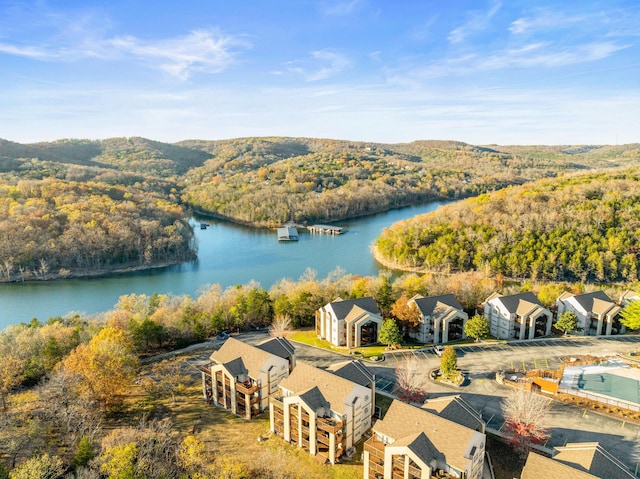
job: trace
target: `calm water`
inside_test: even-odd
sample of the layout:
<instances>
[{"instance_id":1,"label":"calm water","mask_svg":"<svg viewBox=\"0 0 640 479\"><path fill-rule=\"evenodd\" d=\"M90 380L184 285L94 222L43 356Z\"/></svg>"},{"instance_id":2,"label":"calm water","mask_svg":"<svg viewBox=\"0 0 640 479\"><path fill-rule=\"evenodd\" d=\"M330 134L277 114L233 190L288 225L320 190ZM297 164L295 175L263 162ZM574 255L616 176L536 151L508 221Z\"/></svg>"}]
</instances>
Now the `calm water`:
<instances>
[{"instance_id":1,"label":"calm water","mask_svg":"<svg viewBox=\"0 0 640 479\"><path fill-rule=\"evenodd\" d=\"M297 279L309 268L315 270L320 280L339 267L354 275L375 276L383 269L372 257L369 247L383 229L398 221L434 210L443 203L432 203L422 206L405 208L378 215L341 222L336 224L347 228L348 232L339 236L316 234L301 230L299 242L278 242L275 231L256 230L218 221L206 220L212 225L205 230L195 229L199 243L198 260L188 264L151 271L118 275L102 278L62 280L50 282L0 284L0 328L37 318L41 320L73 312L89 314L111 310L120 296L131 293L142 294L161 293L196 297L204 286L217 283L225 287L256 280L267 290L281 278Z\"/></svg>"}]
</instances>

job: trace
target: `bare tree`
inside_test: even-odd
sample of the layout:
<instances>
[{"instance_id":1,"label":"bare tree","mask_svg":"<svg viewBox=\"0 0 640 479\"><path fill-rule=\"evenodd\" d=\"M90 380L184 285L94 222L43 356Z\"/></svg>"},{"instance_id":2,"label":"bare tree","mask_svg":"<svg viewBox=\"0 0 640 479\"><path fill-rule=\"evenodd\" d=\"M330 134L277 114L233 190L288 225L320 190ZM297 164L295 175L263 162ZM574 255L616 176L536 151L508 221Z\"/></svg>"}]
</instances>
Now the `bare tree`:
<instances>
[{"instance_id":1,"label":"bare tree","mask_svg":"<svg viewBox=\"0 0 640 479\"><path fill-rule=\"evenodd\" d=\"M277 337L281 337L285 335L287 331L291 330L292 321L290 316L287 314L277 314L269 328L269 332L270 336Z\"/></svg>"},{"instance_id":2,"label":"bare tree","mask_svg":"<svg viewBox=\"0 0 640 479\"><path fill-rule=\"evenodd\" d=\"M406 359L395 370L396 379L398 388L397 393L400 400L407 402L422 403L426 395L428 387L428 381L427 372L422 368L416 359Z\"/></svg>"},{"instance_id":3,"label":"bare tree","mask_svg":"<svg viewBox=\"0 0 640 479\"><path fill-rule=\"evenodd\" d=\"M67 445L75 444L83 435L93 440L102 427L102 411L98 404L86 397L81 396L80 387L83 380L81 376L63 367L59 367L39 386L38 391L40 402L40 415L57 430Z\"/></svg>"},{"instance_id":4,"label":"bare tree","mask_svg":"<svg viewBox=\"0 0 640 479\"><path fill-rule=\"evenodd\" d=\"M533 444L539 444L544 442L549 436L548 430L549 426L548 418L549 400L544 397L523 389L515 389L508 397L503 400L501 407L505 420L505 425L510 436L510 441L523 456L527 454Z\"/></svg>"}]
</instances>

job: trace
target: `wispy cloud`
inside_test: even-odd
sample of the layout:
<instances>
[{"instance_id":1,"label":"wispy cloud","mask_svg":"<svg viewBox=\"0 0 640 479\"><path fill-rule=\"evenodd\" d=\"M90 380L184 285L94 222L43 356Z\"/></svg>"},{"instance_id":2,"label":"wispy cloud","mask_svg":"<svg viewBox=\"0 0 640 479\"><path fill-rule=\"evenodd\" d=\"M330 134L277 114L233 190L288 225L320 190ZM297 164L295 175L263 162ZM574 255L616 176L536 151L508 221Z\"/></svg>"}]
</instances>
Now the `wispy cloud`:
<instances>
[{"instance_id":1,"label":"wispy cloud","mask_svg":"<svg viewBox=\"0 0 640 479\"><path fill-rule=\"evenodd\" d=\"M466 40L468 36L476 33L485 31L489 27L491 18L499 11L502 5L501 3L497 3L487 12L479 12L477 11L469 12L468 17L469 17L466 23L452 30L447 37L451 44L458 44Z\"/></svg>"},{"instance_id":2,"label":"wispy cloud","mask_svg":"<svg viewBox=\"0 0 640 479\"><path fill-rule=\"evenodd\" d=\"M348 1L340 0L338 1L324 2L322 5L322 11L325 15L340 16L347 16L359 11L362 7L366 5L366 0L350 0Z\"/></svg>"},{"instance_id":3,"label":"wispy cloud","mask_svg":"<svg viewBox=\"0 0 640 479\"><path fill-rule=\"evenodd\" d=\"M0 53L44 61L60 61L71 62L87 58L100 58L106 60L124 59L140 62L149 67L158 68L179 79L186 80L193 72L217 73L229 67L235 59L238 48L251 48L250 44L241 38L223 34L218 30L195 30L181 37L144 41L133 36L124 36L96 39L84 39L71 44L22 45L5 43L0 43Z\"/></svg>"},{"instance_id":4,"label":"wispy cloud","mask_svg":"<svg viewBox=\"0 0 640 479\"><path fill-rule=\"evenodd\" d=\"M311 51L311 58L291 63L289 70L301 75L309 82L313 82L326 79L334 76L349 67L351 63L347 57L339 53L328 50Z\"/></svg>"},{"instance_id":5,"label":"wispy cloud","mask_svg":"<svg viewBox=\"0 0 640 479\"><path fill-rule=\"evenodd\" d=\"M133 58L139 59L150 64L157 64L161 69L170 74L181 79L186 79L195 71L203 71L209 73L217 73L227 68L234 60L234 49L239 46L249 47L248 43L214 30L197 30L184 37L162 40L155 42L145 42L130 36L111 39L107 42L120 52Z\"/></svg>"},{"instance_id":6,"label":"wispy cloud","mask_svg":"<svg viewBox=\"0 0 640 479\"><path fill-rule=\"evenodd\" d=\"M628 48L629 44L621 44L609 41L601 41L575 45L559 45L548 42L537 42L526 44L516 48L507 48L487 53L471 53L434 62L415 71L419 77L429 78L444 77L451 75L462 75L484 71L497 70L509 68L529 68L544 67L548 68L566 66L589 62L604 59L621 50Z\"/></svg>"}]
</instances>

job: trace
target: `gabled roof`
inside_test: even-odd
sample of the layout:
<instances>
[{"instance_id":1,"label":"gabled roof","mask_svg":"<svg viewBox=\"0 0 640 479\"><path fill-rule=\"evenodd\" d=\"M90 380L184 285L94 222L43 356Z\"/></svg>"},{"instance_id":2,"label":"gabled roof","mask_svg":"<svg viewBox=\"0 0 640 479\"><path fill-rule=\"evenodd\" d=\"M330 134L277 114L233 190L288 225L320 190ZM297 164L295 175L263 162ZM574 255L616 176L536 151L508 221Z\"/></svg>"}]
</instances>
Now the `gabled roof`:
<instances>
[{"instance_id":1,"label":"gabled roof","mask_svg":"<svg viewBox=\"0 0 640 479\"><path fill-rule=\"evenodd\" d=\"M534 452L529 452L526 462L521 474L521 479L538 479L542 478L547 479L598 479L591 474L581 471L557 461Z\"/></svg>"},{"instance_id":2,"label":"gabled roof","mask_svg":"<svg viewBox=\"0 0 640 479\"><path fill-rule=\"evenodd\" d=\"M573 301L577 302L586 312L592 311L598 314L602 314L616 304L614 303L604 291L593 291L595 292L581 294L573 296ZM597 307L598 311L595 311Z\"/></svg>"},{"instance_id":3,"label":"gabled roof","mask_svg":"<svg viewBox=\"0 0 640 479\"><path fill-rule=\"evenodd\" d=\"M339 414L343 414L345 405L348 397L356 386L361 386L354 382L327 371L312 366L305 363L298 363L290 375L279 383L279 387L290 391L295 395L299 395L316 386L321 394L330 405L331 409Z\"/></svg>"},{"instance_id":4,"label":"gabled roof","mask_svg":"<svg viewBox=\"0 0 640 479\"><path fill-rule=\"evenodd\" d=\"M446 463L461 471L466 469L469 460L465 456L468 446L475 433L473 429L456 423L426 410L415 407L397 400L394 400L382 420L377 421L373 427L373 431L394 441L403 441L398 444L408 443L420 433L424 433L435 450L446 459ZM428 463L435 457L425 457L424 462Z\"/></svg>"},{"instance_id":5,"label":"gabled roof","mask_svg":"<svg viewBox=\"0 0 640 479\"><path fill-rule=\"evenodd\" d=\"M275 337L266 340L257 345L257 348L267 352L275 355L284 359L288 359L295 354L295 348L286 338L280 337Z\"/></svg>"},{"instance_id":6,"label":"gabled roof","mask_svg":"<svg viewBox=\"0 0 640 479\"><path fill-rule=\"evenodd\" d=\"M438 312L442 313L442 312L451 308L458 310L463 310L462 306L452 293L443 295L426 297L414 297L414 302L424 316L432 316Z\"/></svg>"},{"instance_id":7,"label":"gabled roof","mask_svg":"<svg viewBox=\"0 0 640 479\"><path fill-rule=\"evenodd\" d=\"M364 309L357 305L354 305L350 311L344 319L346 323L358 323L366 319L375 319L376 322L382 322L382 319L380 315L375 313L372 313ZM376 317L372 318L372 315Z\"/></svg>"},{"instance_id":8,"label":"gabled roof","mask_svg":"<svg viewBox=\"0 0 640 479\"><path fill-rule=\"evenodd\" d=\"M213 352L210 358L214 362L218 364L227 364L237 359L241 358L242 363L248 374L251 378L257 378L260 374L262 366L270 359L271 353L245 343L234 338L228 338L219 350Z\"/></svg>"},{"instance_id":9,"label":"gabled roof","mask_svg":"<svg viewBox=\"0 0 640 479\"><path fill-rule=\"evenodd\" d=\"M314 411L317 412L321 408L330 409L330 405L327 400L326 400L317 386L313 386L313 387L299 394L299 398L306 404Z\"/></svg>"},{"instance_id":10,"label":"gabled roof","mask_svg":"<svg viewBox=\"0 0 640 479\"><path fill-rule=\"evenodd\" d=\"M419 433L416 433L397 440L391 446L403 446L409 449L423 462L428 465L433 459L446 463L447 462L446 457L442 452L438 450L425 434L423 431Z\"/></svg>"},{"instance_id":11,"label":"gabled roof","mask_svg":"<svg viewBox=\"0 0 640 479\"><path fill-rule=\"evenodd\" d=\"M421 408L428 411L436 414L449 420L475 430L479 430L483 431L485 424L480 414L474 409L459 395L447 396L432 398L425 401Z\"/></svg>"},{"instance_id":12,"label":"gabled roof","mask_svg":"<svg viewBox=\"0 0 640 479\"><path fill-rule=\"evenodd\" d=\"M372 297L364 297L366 298L361 298L345 300L339 299L329 303L335 315L338 320L344 320L351 311L354 306L357 306L367 312L380 316L381 313L375 301Z\"/></svg>"},{"instance_id":13,"label":"gabled roof","mask_svg":"<svg viewBox=\"0 0 640 479\"><path fill-rule=\"evenodd\" d=\"M596 442L592 443L570 443L562 447L555 447L559 452L553 459L557 461L570 466L578 470L590 473L594 476L604 479L629 479L635 477L620 461L603 448Z\"/></svg>"},{"instance_id":14,"label":"gabled roof","mask_svg":"<svg viewBox=\"0 0 640 479\"><path fill-rule=\"evenodd\" d=\"M244 364L242 358L237 358L225 363L224 362L224 366L230 374L237 377L237 376L248 373L248 371Z\"/></svg>"},{"instance_id":15,"label":"gabled roof","mask_svg":"<svg viewBox=\"0 0 640 479\"><path fill-rule=\"evenodd\" d=\"M532 310L534 306L538 307L542 306L536 296L530 292L525 292L507 296L493 295L488 298L487 301L491 299L495 300L501 303L509 313L513 313L522 314L518 311L524 311L525 309ZM525 303L521 306L522 301Z\"/></svg>"},{"instance_id":16,"label":"gabled roof","mask_svg":"<svg viewBox=\"0 0 640 479\"><path fill-rule=\"evenodd\" d=\"M636 292L631 290L627 290L621 295L620 299L620 303L624 306L630 301L636 300L640 300L640 295Z\"/></svg>"},{"instance_id":17,"label":"gabled roof","mask_svg":"<svg viewBox=\"0 0 640 479\"><path fill-rule=\"evenodd\" d=\"M329 366L327 370L338 376L368 388L370 384L375 382L375 374L368 369L360 360L351 360Z\"/></svg>"},{"instance_id":18,"label":"gabled roof","mask_svg":"<svg viewBox=\"0 0 640 479\"><path fill-rule=\"evenodd\" d=\"M560 452L552 459L530 451L520 479L536 479L540 478L551 479L634 479L635 477L627 467L604 449L597 443L570 443L563 447L555 447Z\"/></svg>"}]
</instances>

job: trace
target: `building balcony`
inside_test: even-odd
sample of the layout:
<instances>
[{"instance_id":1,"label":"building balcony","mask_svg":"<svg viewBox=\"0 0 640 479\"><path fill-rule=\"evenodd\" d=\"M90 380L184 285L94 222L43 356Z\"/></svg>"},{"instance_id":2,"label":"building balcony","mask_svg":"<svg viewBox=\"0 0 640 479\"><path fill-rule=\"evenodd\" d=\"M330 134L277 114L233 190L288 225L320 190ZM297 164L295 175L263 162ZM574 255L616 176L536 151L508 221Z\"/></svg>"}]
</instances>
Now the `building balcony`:
<instances>
[{"instance_id":1,"label":"building balcony","mask_svg":"<svg viewBox=\"0 0 640 479\"><path fill-rule=\"evenodd\" d=\"M343 429L343 422L335 419L329 418L317 417L317 427L319 430L328 432L332 434L336 434Z\"/></svg>"},{"instance_id":2,"label":"building balcony","mask_svg":"<svg viewBox=\"0 0 640 479\"><path fill-rule=\"evenodd\" d=\"M258 388L257 384L254 384L249 381L245 382L237 382L236 385L236 391L240 392L244 394L253 394L258 391L259 388Z\"/></svg>"}]
</instances>

